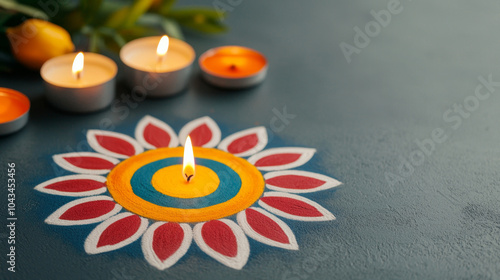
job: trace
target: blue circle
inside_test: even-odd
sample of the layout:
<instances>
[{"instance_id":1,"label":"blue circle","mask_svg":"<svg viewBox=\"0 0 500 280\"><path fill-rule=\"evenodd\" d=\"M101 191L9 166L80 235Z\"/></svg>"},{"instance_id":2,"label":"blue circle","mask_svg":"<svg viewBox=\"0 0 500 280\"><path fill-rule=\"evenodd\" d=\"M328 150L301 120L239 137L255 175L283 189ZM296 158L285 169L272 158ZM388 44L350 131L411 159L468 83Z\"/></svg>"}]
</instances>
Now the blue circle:
<instances>
[{"instance_id":1,"label":"blue circle","mask_svg":"<svg viewBox=\"0 0 500 280\"><path fill-rule=\"evenodd\" d=\"M212 169L219 177L220 183L217 189L212 193L204 197L192 198L182 198L172 197L159 192L155 189L151 183L153 175L160 169L173 165L182 164L182 158L178 157L172 157L149 163L138 169L134 174L130 182L132 187L133 193L145 200L160 206L184 209L199 209L226 202L236 196L240 190L242 183L240 176L232 169L226 165L214 160L200 158L196 158L196 164Z\"/></svg>"}]
</instances>

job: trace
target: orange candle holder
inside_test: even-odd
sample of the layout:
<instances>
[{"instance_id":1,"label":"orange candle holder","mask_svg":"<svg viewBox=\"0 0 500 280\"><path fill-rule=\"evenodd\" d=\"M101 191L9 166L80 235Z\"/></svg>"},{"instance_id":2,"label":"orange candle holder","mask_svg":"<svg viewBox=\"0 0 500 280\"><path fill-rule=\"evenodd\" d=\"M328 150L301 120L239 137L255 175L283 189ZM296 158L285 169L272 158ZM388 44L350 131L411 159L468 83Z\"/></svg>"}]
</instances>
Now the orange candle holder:
<instances>
[{"instance_id":1,"label":"orange candle holder","mask_svg":"<svg viewBox=\"0 0 500 280\"><path fill-rule=\"evenodd\" d=\"M25 126L28 120L29 115L30 103L29 99L23 94L15 90L10 89L6 88L0 88L0 135L5 135L16 132Z\"/></svg>"},{"instance_id":2,"label":"orange candle holder","mask_svg":"<svg viewBox=\"0 0 500 280\"><path fill-rule=\"evenodd\" d=\"M264 80L267 73L267 60L264 55L252 49L240 46L223 46L208 50L199 57L199 65L202 71L202 77L209 83L216 86L224 88L235 89L254 86L260 83Z\"/></svg>"}]
</instances>

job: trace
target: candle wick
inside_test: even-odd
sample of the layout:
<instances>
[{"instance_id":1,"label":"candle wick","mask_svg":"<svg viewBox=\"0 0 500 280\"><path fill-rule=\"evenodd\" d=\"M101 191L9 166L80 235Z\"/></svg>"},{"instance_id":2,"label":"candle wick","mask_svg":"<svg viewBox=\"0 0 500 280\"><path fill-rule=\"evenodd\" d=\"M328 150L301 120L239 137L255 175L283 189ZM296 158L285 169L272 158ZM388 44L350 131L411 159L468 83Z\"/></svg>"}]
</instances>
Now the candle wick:
<instances>
[{"instance_id":1,"label":"candle wick","mask_svg":"<svg viewBox=\"0 0 500 280\"><path fill-rule=\"evenodd\" d=\"M160 70L162 65L164 61L164 57L167 55L158 55L157 58L157 62L155 67L156 71L159 71Z\"/></svg>"},{"instance_id":2,"label":"candle wick","mask_svg":"<svg viewBox=\"0 0 500 280\"><path fill-rule=\"evenodd\" d=\"M186 179L188 183L189 183L192 178L194 175L193 174L189 175L185 174Z\"/></svg>"},{"instance_id":3,"label":"candle wick","mask_svg":"<svg viewBox=\"0 0 500 280\"><path fill-rule=\"evenodd\" d=\"M230 66L230 70L236 71L237 70L237 66L235 64L231 64Z\"/></svg>"}]
</instances>

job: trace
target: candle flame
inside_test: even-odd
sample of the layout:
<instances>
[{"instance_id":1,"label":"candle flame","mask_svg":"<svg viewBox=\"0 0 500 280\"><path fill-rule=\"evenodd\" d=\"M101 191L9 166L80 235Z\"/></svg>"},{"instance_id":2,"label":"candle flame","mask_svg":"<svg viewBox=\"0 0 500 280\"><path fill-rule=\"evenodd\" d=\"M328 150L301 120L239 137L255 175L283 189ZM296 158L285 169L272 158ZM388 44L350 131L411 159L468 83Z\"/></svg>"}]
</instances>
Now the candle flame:
<instances>
[{"instance_id":1,"label":"candle flame","mask_svg":"<svg viewBox=\"0 0 500 280\"><path fill-rule=\"evenodd\" d=\"M72 68L72 72L75 79L80 79L83 70L84 64L84 57L83 52L79 52L76 56L73 63Z\"/></svg>"},{"instance_id":2,"label":"candle flame","mask_svg":"<svg viewBox=\"0 0 500 280\"><path fill-rule=\"evenodd\" d=\"M193 178L195 174L195 163L194 158L193 149L190 137L188 136L186 140L186 142L184 146L183 169L183 176L185 180L189 183Z\"/></svg>"},{"instance_id":3,"label":"candle flame","mask_svg":"<svg viewBox=\"0 0 500 280\"><path fill-rule=\"evenodd\" d=\"M164 57L167 52L169 45L169 39L165 34L160 40L157 49L157 55L159 60L160 60Z\"/></svg>"}]
</instances>

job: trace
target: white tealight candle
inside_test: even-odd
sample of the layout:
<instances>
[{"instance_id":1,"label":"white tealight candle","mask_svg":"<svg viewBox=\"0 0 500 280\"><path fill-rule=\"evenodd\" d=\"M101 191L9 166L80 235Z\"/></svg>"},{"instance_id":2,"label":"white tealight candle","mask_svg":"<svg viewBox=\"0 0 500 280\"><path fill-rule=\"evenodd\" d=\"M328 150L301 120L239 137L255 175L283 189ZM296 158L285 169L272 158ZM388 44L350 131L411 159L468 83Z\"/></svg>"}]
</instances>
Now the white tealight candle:
<instances>
[{"instance_id":1,"label":"white tealight candle","mask_svg":"<svg viewBox=\"0 0 500 280\"><path fill-rule=\"evenodd\" d=\"M102 55L94 53L84 53L82 56L74 54L69 54L52 58L43 65L41 69L41 76L45 82L48 101L56 107L62 110L81 113L96 111L104 108L110 105L114 97L115 91L115 77L117 73L117 66L114 61Z\"/></svg>"},{"instance_id":2,"label":"white tealight candle","mask_svg":"<svg viewBox=\"0 0 500 280\"><path fill-rule=\"evenodd\" d=\"M125 72L127 81L132 88L142 92L146 92L148 96L154 97L169 96L173 95L183 90L187 85L190 75L195 55L194 49L188 44L180 40L173 38L155 36L137 39L130 42L123 47L120 52L120 57L125 66Z\"/></svg>"}]
</instances>

